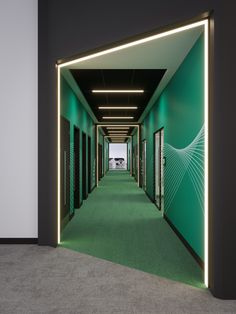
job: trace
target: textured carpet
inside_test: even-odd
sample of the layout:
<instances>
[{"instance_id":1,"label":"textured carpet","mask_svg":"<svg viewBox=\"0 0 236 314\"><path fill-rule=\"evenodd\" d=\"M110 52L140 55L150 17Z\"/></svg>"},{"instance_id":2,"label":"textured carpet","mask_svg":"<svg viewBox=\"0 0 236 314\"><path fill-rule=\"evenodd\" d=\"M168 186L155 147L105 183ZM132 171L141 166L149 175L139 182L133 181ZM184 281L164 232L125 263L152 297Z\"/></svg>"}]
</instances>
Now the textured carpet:
<instances>
[{"instance_id":1,"label":"textured carpet","mask_svg":"<svg viewBox=\"0 0 236 314\"><path fill-rule=\"evenodd\" d=\"M207 290L193 287L146 273L63 248L40 247L36 245L0 245L0 314L7 314L89 314L93 313L100 314L153 314L186 313L190 314L205 313L236 313L236 301L225 301L213 298Z\"/></svg>"},{"instance_id":2,"label":"textured carpet","mask_svg":"<svg viewBox=\"0 0 236 314\"><path fill-rule=\"evenodd\" d=\"M151 203L142 189L137 187L137 185L133 178L125 171L110 171L101 181L99 185L84 203L82 207L77 211L75 216L67 226L63 232L61 245L67 248L147 272L199 287L203 287L203 276L202 271L196 262L163 218L153 203Z\"/></svg>"}]
</instances>

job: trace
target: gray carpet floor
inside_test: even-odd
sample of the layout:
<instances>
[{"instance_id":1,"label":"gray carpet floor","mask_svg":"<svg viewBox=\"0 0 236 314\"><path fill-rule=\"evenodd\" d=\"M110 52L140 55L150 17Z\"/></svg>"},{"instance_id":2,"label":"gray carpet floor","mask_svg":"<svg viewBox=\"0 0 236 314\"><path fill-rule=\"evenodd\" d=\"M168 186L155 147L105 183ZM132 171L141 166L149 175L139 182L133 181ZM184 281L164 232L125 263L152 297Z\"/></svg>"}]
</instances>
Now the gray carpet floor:
<instances>
[{"instance_id":1,"label":"gray carpet floor","mask_svg":"<svg viewBox=\"0 0 236 314\"><path fill-rule=\"evenodd\" d=\"M62 248L40 247L36 245L0 245L0 314L56 313L84 313L88 314L93 313L141 313L145 314L158 313L236 313L236 301L225 301L214 298L207 290L195 288L185 284L169 280L110 262Z\"/></svg>"}]
</instances>

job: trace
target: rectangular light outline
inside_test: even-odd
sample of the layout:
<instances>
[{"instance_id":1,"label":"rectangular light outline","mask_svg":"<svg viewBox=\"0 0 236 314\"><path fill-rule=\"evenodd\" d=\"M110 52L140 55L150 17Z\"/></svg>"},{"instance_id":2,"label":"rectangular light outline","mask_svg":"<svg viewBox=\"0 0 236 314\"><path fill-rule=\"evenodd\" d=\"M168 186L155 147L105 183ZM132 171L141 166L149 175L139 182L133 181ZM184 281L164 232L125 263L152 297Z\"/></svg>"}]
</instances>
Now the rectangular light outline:
<instances>
[{"instance_id":1,"label":"rectangular light outline","mask_svg":"<svg viewBox=\"0 0 236 314\"><path fill-rule=\"evenodd\" d=\"M58 133L58 182L57 186L58 188L57 194L58 206L57 214L58 228L58 243L60 243L60 169L60 69L64 67L78 63L104 55L117 51L141 44L178 33L184 31L201 26L204 26L204 107L205 129L204 165L204 170L205 174L204 179L204 250L204 282L207 288L209 285L209 239L208 235L209 213L209 198L208 194L209 188L208 186L209 182L209 164L208 166L209 158L209 121L208 123L209 115L209 59L209 19L207 18L202 20L166 31L137 40L132 41L132 42L98 52L57 65L57 87L58 91L57 98L57 111L58 117L57 121L58 127L57 131ZM139 139L139 126L138 128L138 141Z\"/></svg>"},{"instance_id":2,"label":"rectangular light outline","mask_svg":"<svg viewBox=\"0 0 236 314\"><path fill-rule=\"evenodd\" d=\"M109 124L101 123L96 126L97 138L96 137L97 143L96 148L96 152L97 160L96 158L97 163L96 180L96 186L98 186L98 161L98 143L99 135L98 131L99 127L103 128L104 127L108 128L110 127L114 127L114 124ZM137 128L137 149L138 161L140 158L140 141L139 137L140 131L140 125L138 124L129 124L125 125L121 124L117 124L116 127L126 127L131 128L129 127L136 128ZM138 162L137 173L138 171L138 177L137 184L139 187L140 181L140 166ZM126 136L131 138L131 144L132 142L132 136ZM131 176L132 174L132 169L131 171ZM132 163L132 159L131 157L131 161ZM131 148L132 150L132 145Z\"/></svg>"}]
</instances>

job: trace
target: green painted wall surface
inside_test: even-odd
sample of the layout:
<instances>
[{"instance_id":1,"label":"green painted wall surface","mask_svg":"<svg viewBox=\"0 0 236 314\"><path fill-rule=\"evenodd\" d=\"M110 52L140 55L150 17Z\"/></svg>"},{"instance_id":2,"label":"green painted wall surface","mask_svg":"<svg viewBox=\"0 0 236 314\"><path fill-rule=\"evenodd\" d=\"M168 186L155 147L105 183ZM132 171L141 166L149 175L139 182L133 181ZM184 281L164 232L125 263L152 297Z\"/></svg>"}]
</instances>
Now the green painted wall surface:
<instances>
[{"instance_id":1,"label":"green painted wall surface","mask_svg":"<svg viewBox=\"0 0 236 314\"><path fill-rule=\"evenodd\" d=\"M74 146L74 125L80 129L80 203L82 200L82 132L86 132L87 148L87 157L88 155L88 136L92 137L91 138L91 168L92 178L91 180L93 189L95 182L95 127L93 122L91 118L80 102L75 94L62 75L61 80L61 115L70 121L70 163L71 167L70 188L70 213L74 213L74 179L72 174L74 173L74 152L73 154ZM88 164L87 167L88 170Z\"/></svg>"},{"instance_id":2,"label":"green painted wall surface","mask_svg":"<svg viewBox=\"0 0 236 314\"><path fill-rule=\"evenodd\" d=\"M153 133L164 126L164 154L166 157L166 165L164 171L165 193L165 203L164 210L166 215L200 257L204 258L204 177L204 161L203 157L204 139L204 37L201 35L173 77L144 121L142 128L142 139L147 139L147 192L152 199L154 199L154 191L153 187L154 179L154 137Z\"/></svg>"}]
</instances>

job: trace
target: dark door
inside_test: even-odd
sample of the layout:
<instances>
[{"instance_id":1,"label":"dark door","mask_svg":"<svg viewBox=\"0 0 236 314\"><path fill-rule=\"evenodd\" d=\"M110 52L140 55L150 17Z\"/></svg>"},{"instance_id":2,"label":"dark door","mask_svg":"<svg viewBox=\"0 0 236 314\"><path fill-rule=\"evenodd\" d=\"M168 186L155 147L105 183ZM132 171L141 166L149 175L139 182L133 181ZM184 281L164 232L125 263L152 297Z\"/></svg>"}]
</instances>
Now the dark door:
<instances>
[{"instance_id":1,"label":"dark door","mask_svg":"<svg viewBox=\"0 0 236 314\"><path fill-rule=\"evenodd\" d=\"M80 130L76 127L74 127L74 209L79 208L80 206Z\"/></svg>"},{"instance_id":2,"label":"dark door","mask_svg":"<svg viewBox=\"0 0 236 314\"><path fill-rule=\"evenodd\" d=\"M88 136L88 193L91 193L91 138L92 137Z\"/></svg>"},{"instance_id":3,"label":"dark door","mask_svg":"<svg viewBox=\"0 0 236 314\"><path fill-rule=\"evenodd\" d=\"M82 136L82 192L83 200L86 199L87 199L87 150L86 139L86 135L83 131Z\"/></svg>"},{"instance_id":4,"label":"dark door","mask_svg":"<svg viewBox=\"0 0 236 314\"><path fill-rule=\"evenodd\" d=\"M62 117L61 118L61 147L60 152L61 150L60 157L61 161L60 162L60 171L61 175L60 184L60 191L61 211L61 221L62 221L61 225L63 228L63 219L69 214L70 210L70 122L66 119Z\"/></svg>"},{"instance_id":5,"label":"dark door","mask_svg":"<svg viewBox=\"0 0 236 314\"><path fill-rule=\"evenodd\" d=\"M137 172L138 166L137 168L138 163L137 152L137 143L134 147L133 154L133 172L136 182L137 180Z\"/></svg>"},{"instance_id":6,"label":"dark door","mask_svg":"<svg viewBox=\"0 0 236 314\"><path fill-rule=\"evenodd\" d=\"M102 172L103 158L102 150L102 146L103 145L99 144L99 181L102 177Z\"/></svg>"}]
</instances>

